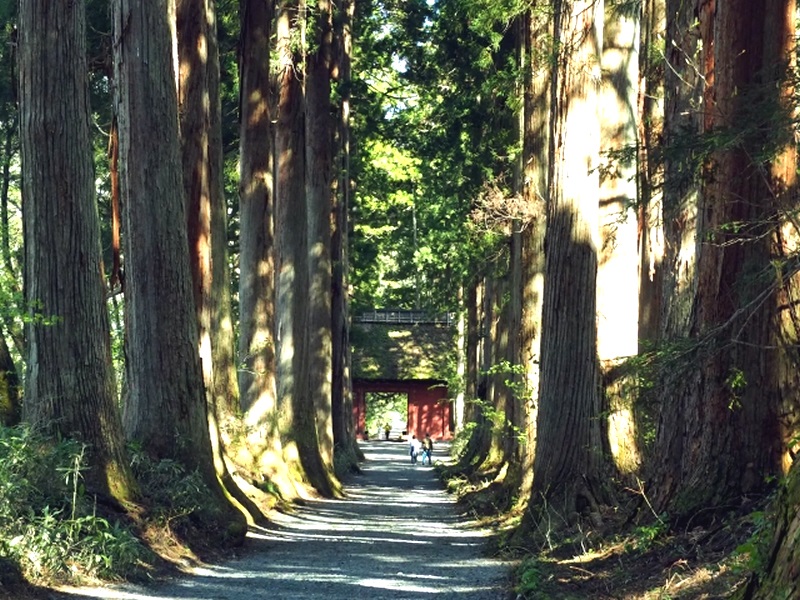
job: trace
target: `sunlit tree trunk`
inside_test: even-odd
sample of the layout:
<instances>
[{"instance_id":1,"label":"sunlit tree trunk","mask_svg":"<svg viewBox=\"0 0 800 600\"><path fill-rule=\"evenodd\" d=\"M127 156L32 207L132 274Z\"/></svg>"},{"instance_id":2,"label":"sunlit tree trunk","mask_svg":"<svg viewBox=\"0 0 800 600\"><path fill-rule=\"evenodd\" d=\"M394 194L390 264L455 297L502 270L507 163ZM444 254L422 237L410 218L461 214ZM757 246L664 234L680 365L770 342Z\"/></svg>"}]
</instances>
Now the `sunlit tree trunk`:
<instances>
[{"instance_id":1,"label":"sunlit tree trunk","mask_svg":"<svg viewBox=\"0 0 800 600\"><path fill-rule=\"evenodd\" d=\"M781 135L775 121L788 123L795 113L785 76L794 50L794 3L773 2L761 7L743 0L700 6L699 19L706 87L703 99L703 132L714 145L704 170L697 265L698 283L690 318L691 345L670 367L677 374L667 402L663 402L659 435L663 460L659 467L658 505L677 520L697 517L697 509L727 505L742 495L765 492L769 478L781 474L782 454L779 412L796 411L797 367L793 352L782 352L784 326L789 324L790 343L796 343L795 315L796 287L796 270L786 258L784 216L796 208L796 151L791 134ZM795 243L797 231L792 231L790 245ZM704 510L709 519L714 511Z\"/></svg>"},{"instance_id":2,"label":"sunlit tree trunk","mask_svg":"<svg viewBox=\"0 0 800 600\"><path fill-rule=\"evenodd\" d=\"M689 312L696 288L697 208L700 187L696 175L698 157L692 152L692 140L696 140L701 129L700 114L695 108L702 91L703 83L698 44L699 35L692 5L681 0L666 0L667 30L665 79L664 136L664 156L663 221L665 244L665 253L663 261L663 300L660 335L666 339L679 338L688 335Z\"/></svg>"},{"instance_id":3,"label":"sunlit tree trunk","mask_svg":"<svg viewBox=\"0 0 800 600\"><path fill-rule=\"evenodd\" d=\"M216 0L207 0L206 18L208 31L209 60L207 77L208 95L211 103L209 125L209 158L211 254L211 354L213 376L210 396L222 427L226 427L225 422L239 417L241 413L238 392L235 350L235 340L231 296L231 283L228 247L228 209L224 191L224 163L222 129L219 44L217 37Z\"/></svg>"},{"instance_id":4,"label":"sunlit tree trunk","mask_svg":"<svg viewBox=\"0 0 800 600\"><path fill-rule=\"evenodd\" d=\"M203 374L198 349L197 311L193 300L180 151L175 74L173 68L173 34L170 24L176 6L167 0L117 0L114 4L114 41L120 140L121 188L123 201L124 245L126 265L127 343L129 392L124 414L127 433L155 458L171 458L200 473L220 511L220 536L227 541L240 542L245 532L243 515L228 503L215 470L209 431Z\"/></svg>"},{"instance_id":5,"label":"sunlit tree trunk","mask_svg":"<svg viewBox=\"0 0 800 600\"><path fill-rule=\"evenodd\" d=\"M507 383L513 382L516 376L508 370L517 359L511 333L512 324L516 324L518 333L518 321L515 322L515 304L519 306L519 294L511 290L511 283L514 278L512 274L515 270L519 273L519 262L514 266L513 259L515 241L513 236L509 236L507 243L508 249L501 260L505 276L494 284L493 310L497 316L493 321L490 330L491 357L489 367L497 371L490 377L491 383L490 391L491 413L495 415L492 423L489 447L488 463L493 467L501 467L509 462L513 457L513 440L511 436L514 412L514 403L513 392Z\"/></svg>"},{"instance_id":6,"label":"sunlit tree trunk","mask_svg":"<svg viewBox=\"0 0 800 600\"><path fill-rule=\"evenodd\" d=\"M495 282L489 274L484 272L476 276L476 281L468 288L467 301L468 325L467 343L466 388L468 402L465 408L465 421L474 424L465 449L460 461L460 470L468 475L485 463L490 454L492 439L491 403L494 399L494 378L487 374L493 362L494 321L497 316L494 310L495 292ZM483 270L493 270L487 262Z\"/></svg>"},{"instance_id":7,"label":"sunlit tree trunk","mask_svg":"<svg viewBox=\"0 0 800 600\"><path fill-rule=\"evenodd\" d=\"M233 383L233 344L227 271L226 212L222 183L222 162L219 87L219 59L217 49L214 4L208 0L176 0L176 23L178 59L178 103L189 253L193 295L197 316L199 339L199 352L208 407L209 432L217 474L228 492L242 502L249 502L234 482L225 464L222 428L224 423L230 424L237 415L237 391Z\"/></svg>"},{"instance_id":8,"label":"sunlit tree trunk","mask_svg":"<svg viewBox=\"0 0 800 600\"><path fill-rule=\"evenodd\" d=\"M603 3L590 1L558 1L554 2L556 44L560 49L554 79L551 112L551 176L549 187L541 350L542 354L536 453L534 467L533 498L548 498L550 506L570 518L580 511L580 503L587 505L593 517L599 518L595 502L603 499L600 487L601 455L599 377L596 337L596 277L597 273L599 184L597 170L600 145L597 106L602 29Z\"/></svg>"},{"instance_id":9,"label":"sunlit tree trunk","mask_svg":"<svg viewBox=\"0 0 800 600\"><path fill-rule=\"evenodd\" d=\"M622 474L631 475L637 472L641 462L634 417L635 381L616 367L638 352L639 253L638 248L640 226L635 208L637 201L636 168L635 154L638 116L638 80L639 18L618 13L619 7L607 4L602 59L603 77L599 99L601 131L600 234L601 238L597 279L597 343L607 405L604 411L608 416L605 425L606 443L616 467Z\"/></svg>"},{"instance_id":10,"label":"sunlit tree trunk","mask_svg":"<svg viewBox=\"0 0 800 600\"><path fill-rule=\"evenodd\" d=\"M183 183L186 205L190 265L192 277L192 291L197 314L200 354L205 388L210 391L213 381L213 366L211 360L211 285L212 280L211 263L211 196L213 183L210 178L210 143L211 108L208 85L209 47L205 0L176 0L178 65L178 103L183 171Z\"/></svg>"},{"instance_id":11,"label":"sunlit tree trunk","mask_svg":"<svg viewBox=\"0 0 800 600\"><path fill-rule=\"evenodd\" d=\"M527 223L519 214L510 223L508 286L509 291L505 309L507 316L507 343L505 358L513 371L506 376L506 381L510 383L505 410L506 423L503 429L502 450L507 473L504 479L504 486L509 500L517 496L523 475L521 458L523 450L520 434L523 430L528 417L523 410L527 400L523 391L522 325L524 292L522 252L524 228ZM513 166L513 196L522 197L524 182L524 156L522 150L525 121L525 106L523 100L516 111L514 133L521 145ZM524 15L517 15L512 27L514 49L520 69L524 69L526 62L525 42L527 22ZM521 99L524 94L524 77L518 84L517 94Z\"/></svg>"},{"instance_id":12,"label":"sunlit tree trunk","mask_svg":"<svg viewBox=\"0 0 800 600\"><path fill-rule=\"evenodd\" d=\"M303 83L304 57L297 43L304 35L305 3L301 0L284 0L278 7L278 91L276 147L277 179L275 240L277 253L276 325L277 333L277 404L284 456L290 467L319 492L325 495L332 495L333 489L320 450L314 401L311 392L309 374L309 318L310 310L308 256L309 240L306 192L306 119Z\"/></svg>"},{"instance_id":13,"label":"sunlit tree trunk","mask_svg":"<svg viewBox=\"0 0 800 600\"><path fill-rule=\"evenodd\" d=\"M348 284L349 278L348 260L349 218L351 199L350 138L351 125L350 121L352 73L352 31L355 0L345 0L341 5L338 17L334 22L336 33L335 38L338 48L335 71L340 96L338 128L337 133L338 163L337 193L334 198L332 245L333 274L332 293L332 419L335 448L346 453L352 447L355 456L360 455L355 440L352 413L352 385L350 363Z\"/></svg>"},{"instance_id":14,"label":"sunlit tree trunk","mask_svg":"<svg viewBox=\"0 0 800 600\"><path fill-rule=\"evenodd\" d=\"M480 284L476 281L467 283L464 310L466 314L465 318L466 324L465 349L465 373L464 390L466 402L464 409L464 423L477 423L479 412L475 401L478 395L480 373L479 354L481 329L480 290Z\"/></svg>"},{"instance_id":15,"label":"sunlit tree trunk","mask_svg":"<svg viewBox=\"0 0 800 600\"><path fill-rule=\"evenodd\" d=\"M641 350L660 339L660 319L662 304L662 295L664 248L664 229L661 217L663 193L663 163L658 154L662 143L663 119L664 72L663 46L663 32L665 28L665 9L664 0L644 0L641 11L637 114L638 206L640 269L639 278L639 340L644 343Z\"/></svg>"},{"instance_id":16,"label":"sunlit tree trunk","mask_svg":"<svg viewBox=\"0 0 800 600\"><path fill-rule=\"evenodd\" d=\"M538 402L542 304L543 299L544 241L548 176L550 63L546 56L547 40L552 39L549 3L539 1L534 4L525 16L524 42L525 46L523 145L523 199L531 218L521 231L522 241L521 255L522 267L522 314L520 339L524 386L527 393L524 417L520 423L525 441L520 461L523 475L519 496L521 503L529 502L531 492L536 442L536 419Z\"/></svg>"},{"instance_id":17,"label":"sunlit tree trunk","mask_svg":"<svg viewBox=\"0 0 800 600\"><path fill-rule=\"evenodd\" d=\"M284 497L291 498L297 494L283 458L281 436L277 420L275 341L274 331L275 317L274 176L273 160L275 128L272 123L270 69L270 38L274 13L274 0L241 0L241 58L240 65L241 107L239 200L240 204L239 298L238 381L247 442L246 447L237 449L236 462L245 465L253 465L256 477L265 477L279 488Z\"/></svg>"},{"instance_id":18,"label":"sunlit tree trunk","mask_svg":"<svg viewBox=\"0 0 800 600\"><path fill-rule=\"evenodd\" d=\"M311 42L311 50L306 59L305 100L305 124L306 158L305 173L308 228L308 354L308 386L314 409L321 462L318 468L331 480L330 486L335 487L333 480L332 367L332 256L331 252L332 230L331 222L332 214L333 139L331 94L332 40L332 6L329 0L318 0L309 12L308 32Z\"/></svg>"},{"instance_id":19,"label":"sunlit tree trunk","mask_svg":"<svg viewBox=\"0 0 800 600\"><path fill-rule=\"evenodd\" d=\"M89 469L82 473L88 489L104 498L121 502L133 500L137 490L128 465L116 399L110 347L110 332L101 262L99 218L95 201L87 78L85 2L53 3L46 0L31 0L19 6L20 126L24 194L25 294L31 317L27 331L27 371L25 385L24 419L35 427L66 437L77 437L89 446Z\"/></svg>"}]
</instances>

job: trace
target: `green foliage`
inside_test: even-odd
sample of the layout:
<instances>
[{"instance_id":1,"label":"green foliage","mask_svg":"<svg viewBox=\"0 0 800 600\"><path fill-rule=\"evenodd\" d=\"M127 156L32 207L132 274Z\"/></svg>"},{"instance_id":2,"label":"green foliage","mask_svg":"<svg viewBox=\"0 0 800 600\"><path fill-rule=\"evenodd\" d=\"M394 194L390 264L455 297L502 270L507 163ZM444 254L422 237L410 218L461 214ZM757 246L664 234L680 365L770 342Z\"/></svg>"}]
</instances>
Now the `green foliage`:
<instances>
[{"instance_id":1,"label":"green foliage","mask_svg":"<svg viewBox=\"0 0 800 600\"><path fill-rule=\"evenodd\" d=\"M536 556L529 556L521 563L517 569L516 578L518 582L514 588L516 592L526 598L533 598L542 591L542 584L546 576L543 571L541 563Z\"/></svg>"},{"instance_id":2,"label":"green foliage","mask_svg":"<svg viewBox=\"0 0 800 600\"><path fill-rule=\"evenodd\" d=\"M725 382L725 384L731 395L728 407L730 411L741 407L741 401L740 394L746 386L746 378L744 373L740 368L732 367Z\"/></svg>"},{"instance_id":3,"label":"green foliage","mask_svg":"<svg viewBox=\"0 0 800 600\"><path fill-rule=\"evenodd\" d=\"M386 424L392 425L401 422L405 425L408 409L408 396L404 394L384 392L374 392L367 394L366 402L366 425L367 431L374 435L377 432L380 436Z\"/></svg>"},{"instance_id":4,"label":"green foliage","mask_svg":"<svg viewBox=\"0 0 800 600\"><path fill-rule=\"evenodd\" d=\"M353 178L359 182L352 208L357 230L350 240L355 312L369 307L422 308L448 312L457 309L458 289L479 273L486 257L486 232L474 230L470 223L470 210L485 181L509 172L518 150L513 124L518 76L509 21L522 4L513 0L499 4L447 0L431 3L419 0L398 4L378 0L357 4L353 92L354 104L353 128L356 139L362 140L353 159Z\"/></svg>"},{"instance_id":5,"label":"green foliage","mask_svg":"<svg viewBox=\"0 0 800 600\"><path fill-rule=\"evenodd\" d=\"M648 552L658 540L666 534L668 529L666 516L663 516L651 524L639 526L635 529L631 537L625 545L626 551Z\"/></svg>"},{"instance_id":6,"label":"green foliage","mask_svg":"<svg viewBox=\"0 0 800 600\"><path fill-rule=\"evenodd\" d=\"M744 572L762 574L768 562L773 531L773 524L764 511L755 511L749 515L753 530L749 538L735 549L734 556L742 559L737 563L737 567Z\"/></svg>"},{"instance_id":7,"label":"green foliage","mask_svg":"<svg viewBox=\"0 0 800 600\"><path fill-rule=\"evenodd\" d=\"M527 386L525 375L526 370L524 365L510 363L509 361L504 360L486 369L485 374L489 376L506 375L502 382L511 392L514 397L520 402L533 402L532 391ZM494 430L499 431L508 431L513 433L521 444L526 443L526 432L506 418L505 413L495 408L490 402L477 398L469 401L479 406L484 417L491 423Z\"/></svg>"},{"instance_id":8,"label":"green foliage","mask_svg":"<svg viewBox=\"0 0 800 600\"><path fill-rule=\"evenodd\" d=\"M393 326L378 324L365 325L355 324L351 331L351 344L353 356L353 377L362 377L396 379L410 378L419 379L436 379L449 380L454 366L456 349L455 332L443 326Z\"/></svg>"},{"instance_id":9,"label":"green foliage","mask_svg":"<svg viewBox=\"0 0 800 600\"><path fill-rule=\"evenodd\" d=\"M219 507L211 501L211 494L198 471L188 472L179 462L168 459L155 460L136 445L131 445L130 450L132 471L148 498L154 520L162 525L178 530L190 526L192 522L212 521L219 516Z\"/></svg>"},{"instance_id":10,"label":"green foliage","mask_svg":"<svg viewBox=\"0 0 800 600\"><path fill-rule=\"evenodd\" d=\"M42 436L25 426L0 429L0 559L6 558L17 564L28 578L34 581L79 581L86 578L120 578L131 574L139 564L149 559L150 554L126 528L97 514L93 499L86 494L81 483L86 448L74 440L55 440Z\"/></svg>"},{"instance_id":11,"label":"green foliage","mask_svg":"<svg viewBox=\"0 0 800 600\"><path fill-rule=\"evenodd\" d=\"M451 454L455 457L462 457L466 451L474 431L478 425L476 422L467 422L457 431L451 445Z\"/></svg>"}]
</instances>

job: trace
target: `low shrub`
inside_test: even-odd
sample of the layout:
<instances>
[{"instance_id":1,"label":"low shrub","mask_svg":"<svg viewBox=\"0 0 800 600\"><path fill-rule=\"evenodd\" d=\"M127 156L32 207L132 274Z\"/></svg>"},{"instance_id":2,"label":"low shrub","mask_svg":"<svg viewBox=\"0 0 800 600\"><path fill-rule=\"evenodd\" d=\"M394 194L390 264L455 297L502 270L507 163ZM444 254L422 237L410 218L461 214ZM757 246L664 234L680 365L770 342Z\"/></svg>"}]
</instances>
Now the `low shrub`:
<instances>
[{"instance_id":1,"label":"low shrub","mask_svg":"<svg viewBox=\"0 0 800 600\"><path fill-rule=\"evenodd\" d=\"M148 559L150 553L128 529L97 514L94 499L87 494L81 482L84 468L85 446L73 440L53 440L22 425L10 428L0 426L0 561L16 565L27 580L40 583L71 582L96 579L121 579L133 572L137 566Z\"/></svg>"}]
</instances>

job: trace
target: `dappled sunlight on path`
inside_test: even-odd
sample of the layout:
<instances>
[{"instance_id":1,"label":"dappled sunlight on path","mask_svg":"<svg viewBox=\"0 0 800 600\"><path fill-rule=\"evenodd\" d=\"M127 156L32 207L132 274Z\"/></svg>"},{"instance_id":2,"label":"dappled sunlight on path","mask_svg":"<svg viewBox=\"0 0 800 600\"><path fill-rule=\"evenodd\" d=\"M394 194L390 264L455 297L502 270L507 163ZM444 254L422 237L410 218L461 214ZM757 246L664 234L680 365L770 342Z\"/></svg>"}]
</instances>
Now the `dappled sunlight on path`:
<instances>
[{"instance_id":1,"label":"dappled sunlight on path","mask_svg":"<svg viewBox=\"0 0 800 600\"><path fill-rule=\"evenodd\" d=\"M192 574L158 588L123 586L106 589L70 590L73 599L164 600L249 600L253 599L332 600L386 598L397 600L425 597L465 600L492 600L504 598L503 586L509 565L481 556L487 532L465 524L456 513L452 499L444 492L431 467L410 464L405 444L375 441L361 444L368 460L363 464L364 474L346 481L346 499L313 501L291 514L274 514L268 527L252 528L248 555L223 565L193 569Z\"/></svg>"}]
</instances>

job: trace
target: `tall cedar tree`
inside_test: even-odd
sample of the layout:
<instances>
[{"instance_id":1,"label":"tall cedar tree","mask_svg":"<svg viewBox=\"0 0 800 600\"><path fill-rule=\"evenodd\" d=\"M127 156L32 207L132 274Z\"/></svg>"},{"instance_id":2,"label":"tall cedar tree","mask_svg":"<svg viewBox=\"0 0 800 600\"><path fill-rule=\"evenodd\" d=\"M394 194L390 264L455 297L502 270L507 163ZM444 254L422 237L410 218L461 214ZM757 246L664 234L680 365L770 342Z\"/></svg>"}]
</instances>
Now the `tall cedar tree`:
<instances>
[{"instance_id":1,"label":"tall cedar tree","mask_svg":"<svg viewBox=\"0 0 800 600\"><path fill-rule=\"evenodd\" d=\"M665 28L665 0L644 0L641 13L637 112L637 155L638 209L640 257L639 312L639 340L651 343L660 339L659 319L662 307L663 263L663 228L661 214L663 195L663 161L659 160L658 154L663 132L663 108L660 100L663 96L664 78L666 71L673 75L670 69L665 69L663 56L649 50L655 47Z\"/></svg>"},{"instance_id":2,"label":"tall cedar tree","mask_svg":"<svg viewBox=\"0 0 800 600\"><path fill-rule=\"evenodd\" d=\"M240 367L238 377L241 408L248 433L246 448L236 448L236 462L244 467L251 465L259 477L265 477L279 488L283 497L292 498L298 494L283 457L281 434L277 418L275 340L274 330L275 320L274 172L273 167L275 129L272 119L272 89L270 77L270 39L275 7L273 0L241 0L240 120L240 172L239 195L240 210L239 295L239 335L238 350Z\"/></svg>"},{"instance_id":3,"label":"tall cedar tree","mask_svg":"<svg viewBox=\"0 0 800 600\"><path fill-rule=\"evenodd\" d=\"M746 494L763 493L770 478L782 474L782 433L778 414L796 416L797 368L795 353L782 350L786 342L797 343L790 333L796 318L797 274L786 254L798 232L786 237L785 216L796 209L796 153L789 126L775 128L775 122L788 124L796 109L786 79L794 48L794 3L772 2L761 8L742 0L717 4L715 11L704 5L699 20L705 78L703 133L717 144L704 166L700 210L701 219L697 263L698 282L690 319L693 360L669 392L670 401L662 403L659 437L658 505L678 521L713 514L707 507L724 506Z\"/></svg>"},{"instance_id":4,"label":"tall cedar tree","mask_svg":"<svg viewBox=\"0 0 800 600\"><path fill-rule=\"evenodd\" d=\"M638 352L639 318L639 235L640 225L635 208L637 200L636 166L628 150L635 147L637 133L638 75L639 15L620 14L619 5L608 3L606 7L602 61L603 76L599 100L601 133L600 247L598 251L597 302L598 356L600 360L606 403L602 410L607 415L605 431L608 448L615 466L622 474L633 477L638 473L641 458L638 446L629 376L618 366Z\"/></svg>"},{"instance_id":5,"label":"tall cedar tree","mask_svg":"<svg viewBox=\"0 0 800 600\"><path fill-rule=\"evenodd\" d=\"M240 181L239 186L240 220L239 287L240 327L238 352L241 365L238 376L241 406L248 427L268 428L267 416L275 411L275 345L273 331L275 290L274 284L273 195L273 150L274 130L271 119L270 103L270 38L274 7L272 0L241 0L240 120ZM276 431L265 431L261 434L270 438Z\"/></svg>"},{"instance_id":6,"label":"tall cedar tree","mask_svg":"<svg viewBox=\"0 0 800 600\"><path fill-rule=\"evenodd\" d=\"M308 227L308 289L309 311L308 322L309 390L313 403L323 469L332 474L333 468L332 379L332 272L331 225L332 211L333 141L331 93L331 76L333 41L332 4L330 0L318 0L311 11L308 25L312 48L306 58L305 96L306 158L306 196Z\"/></svg>"},{"instance_id":7,"label":"tall cedar tree","mask_svg":"<svg viewBox=\"0 0 800 600\"><path fill-rule=\"evenodd\" d=\"M602 32L603 3L590 0L556 0L553 4L555 17L554 30L559 55L552 82L553 88L551 111L550 168L542 328L542 354L536 454L531 502L535 504L544 496L556 510L571 516L580 511L581 503L589 507L593 516L597 516L595 502L602 499L600 487L601 460L599 375L596 354L596 282L598 251L598 178L599 126L596 112Z\"/></svg>"},{"instance_id":8,"label":"tall cedar tree","mask_svg":"<svg viewBox=\"0 0 800 600\"><path fill-rule=\"evenodd\" d=\"M534 217L522 230L521 260L522 264L522 307L520 357L524 370L524 383L528 394L526 407L519 425L526 435L521 462L523 476L519 497L524 503L529 498L532 486L536 436L536 404L538 399L544 259L545 202L548 186L549 93L550 65L546 52L547 40L552 38L551 23L546 10L548 4L543 0L538 0L526 12L523 23L524 65L524 113L522 138L523 158L523 178L522 197L529 212Z\"/></svg>"},{"instance_id":9,"label":"tall cedar tree","mask_svg":"<svg viewBox=\"0 0 800 600\"><path fill-rule=\"evenodd\" d=\"M178 94L184 191L186 206L190 267L199 334L199 351L208 406L209 430L216 471L226 489L242 503L250 503L234 482L225 464L221 427L238 416L237 400L227 266L226 208L222 183L222 149L219 92L219 59L217 49L214 4L209 0L177 0L176 23L178 54ZM251 506L250 510L256 517L260 514Z\"/></svg>"},{"instance_id":10,"label":"tall cedar tree","mask_svg":"<svg viewBox=\"0 0 800 600\"><path fill-rule=\"evenodd\" d=\"M352 416L352 384L350 378L349 322L348 285L348 218L351 199L350 111L352 79L352 26L355 4L354 0L344 0L334 21L336 49L333 70L337 82L340 99L336 135L337 160L336 165L336 192L334 199L332 241L332 301L332 423L335 448L341 451L351 447L358 454Z\"/></svg>"},{"instance_id":11,"label":"tall cedar tree","mask_svg":"<svg viewBox=\"0 0 800 600\"><path fill-rule=\"evenodd\" d=\"M85 2L53 3L46 0L32 0L20 4L19 21L20 43L20 128L23 170L24 206L25 280L26 301L32 312L27 334L28 342L24 419L35 427L83 440L89 447L89 470L83 475L89 489L102 497L119 501L132 500L136 487L127 465L111 362L109 326L101 262L99 219L95 202L87 79Z\"/></svg>"},{"instance_id":12,"label":"tall cedar tree","mask_svg":"<svg viewBox=\"0 0 800 600\"><path fill-rule=\"evenodd\" d=\"M244 516L229 503L215 472L209 431L205 393L198 346L198 325L192 289L180 151L176 88L172 57L172 30L169 17L174 14L174 5L168 0L118 0L114 2L114 49L124 234L126 321L129 391L123 419L130 438L139 442L153 457L175 459L190 471L198 470L211 493L209 500L219 507L220 522L217 530L224 541L241 542L245 533Z\"/></svg>"},{"instance_id":13,"label":"tall cedar tree","mask_svg":"<svg viewBox=\"0 0 800 600\"><path fill-rule=\"evenodd\" d=\"M276 131L277 189L275 204L276 284L277 400L278 422L283 444L284 457L289 466L321 494L329 496L335 493L320 451L314 401L310 391L308 321L310 307L308 259L308 220L306 198L305 98L301 75L304 69L303 49L297 45L302 38L304 5L302 0L284 0L279 4L277 23L278 58Z\"/></svg>"}]
</instances>

